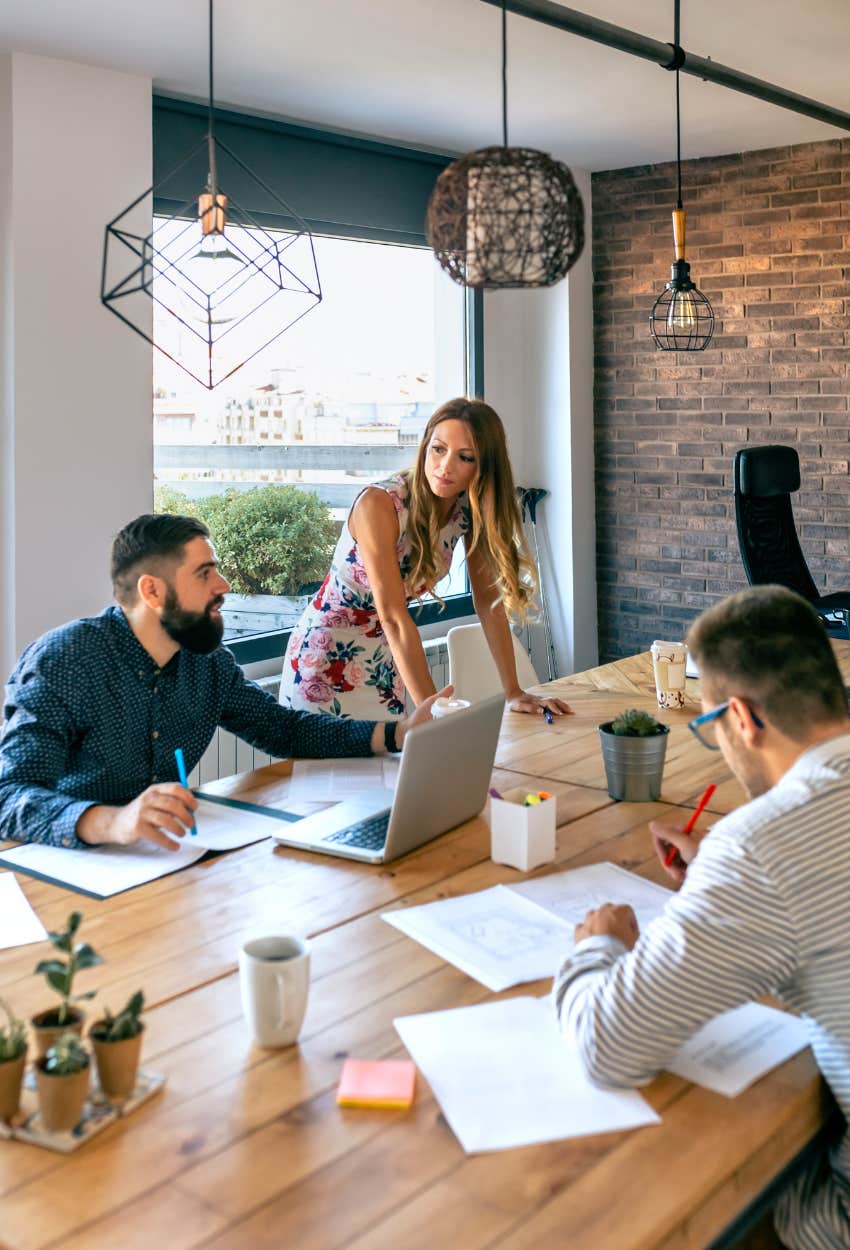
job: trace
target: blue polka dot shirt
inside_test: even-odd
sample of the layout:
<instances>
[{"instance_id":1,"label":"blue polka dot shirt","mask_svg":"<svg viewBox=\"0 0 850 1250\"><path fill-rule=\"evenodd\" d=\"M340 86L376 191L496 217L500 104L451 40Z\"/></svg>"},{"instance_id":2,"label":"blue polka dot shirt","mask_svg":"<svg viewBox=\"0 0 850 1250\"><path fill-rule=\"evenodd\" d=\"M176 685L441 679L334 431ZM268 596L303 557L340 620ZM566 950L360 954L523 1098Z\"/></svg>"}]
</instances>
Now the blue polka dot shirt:
<instances>
[{"instance_id":1,"label":"blue polka dot shirt","mask_svg":"<svg viewBox=\"0 0 850 1250\"><path fill-rule=\"evenodd\" d=\"M374 722L345 720L286 708L248 679L224 646L205 656L182 649L161 669L137 640L120 608L114 605L95 617L74 621L42 636L24 651L7 685L4 712L6 724L0 744L0 837L77 848L85 846L75 835L78 818L94 804L125 805L153 783L178 781L174 749L181 746L189 772L197 764L219 725L260 749L278 757L369 756Z\"/></svg>"}]
</instances>

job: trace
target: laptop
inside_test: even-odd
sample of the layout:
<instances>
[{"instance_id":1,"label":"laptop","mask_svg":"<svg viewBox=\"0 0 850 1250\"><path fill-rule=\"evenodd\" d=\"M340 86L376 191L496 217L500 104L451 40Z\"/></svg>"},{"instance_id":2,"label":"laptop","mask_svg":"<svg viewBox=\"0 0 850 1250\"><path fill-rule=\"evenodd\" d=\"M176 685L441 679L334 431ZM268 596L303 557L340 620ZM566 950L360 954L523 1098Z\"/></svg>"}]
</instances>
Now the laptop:
<instances>
[{"instance_id":1,"label":"laptop","mask_svg":"<svg viewBox=\"0 0 850 1250\"><path fill-rule=\"evenodd\" d=\"M477 815L484 807L490 783L504 707L504 696L498 695L442 718L417 726L405 734L395 794L383 787L364 792L296 822L282 825L274 839L284 845L371 863L382 863L402 856Z\"/></svg>"}]
</instances>

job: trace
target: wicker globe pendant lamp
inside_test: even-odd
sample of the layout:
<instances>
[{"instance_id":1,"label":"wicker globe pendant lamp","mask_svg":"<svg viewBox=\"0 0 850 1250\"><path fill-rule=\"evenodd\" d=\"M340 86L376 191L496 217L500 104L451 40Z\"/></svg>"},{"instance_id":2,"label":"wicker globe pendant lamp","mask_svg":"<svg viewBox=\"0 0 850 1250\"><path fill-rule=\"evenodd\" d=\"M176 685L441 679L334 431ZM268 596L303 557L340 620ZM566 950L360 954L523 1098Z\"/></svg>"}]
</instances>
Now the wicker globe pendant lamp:
<instances>
[{"instance_id":1,"label":"wicker globe pendant lamp","mask_svg":"<svg viewBox=\"0 0 850 1250\"><path fill-rule=\"evenodd\" d=\"M508 146L507 105L507 49L506 6L502 2L502 145L471 151L448 166L438 177L427 207L426 236L443 270L460 286L487 289L548 287L564 278L581 253L584 243L584 207L568 166L535 149Z\"/></svg>"},{"instance_id":2,"label":"wicker globe pendant lamp","mask_svg":"<svg viewBox=\"0 0 850 1250\"><path fill-rule=\"evenodd\" d=\"M315 307L322 297L312 237L306 223L292 207L250 169L215 133L214 103L213 0L208 0L209 40L209 91L206 135L169 173L131 202L106 226L102 268L101 301L126 324L210 391L235 372ZM262 206L263 222L275 221L273 234L223 186L228 183L238 184L240 195ZM157 200L173 205L177 191L187 185L199 188L188 201L177 195L178 205L169 217L158 215Z\"/></svg>"},{"instance_id":3,"label":"wicker globe pendant lamp","mask_svg":"<svg viewBox=\"0 0 850 1250\"><path fill-rule=\"evenodd\" d=\"M714 313L708 300L691 279L689 263L685 260L686 216L682 201L679 69L685 56L679 44L679 12L680 0L674 0L674 29L673 60L665 67L676 71L677 207L673 212L674 259L670 280L652 308L649 317L649 329L657 347L663 351L702 351L707 347L713 335Z\"/></svg>"}]
</instances>

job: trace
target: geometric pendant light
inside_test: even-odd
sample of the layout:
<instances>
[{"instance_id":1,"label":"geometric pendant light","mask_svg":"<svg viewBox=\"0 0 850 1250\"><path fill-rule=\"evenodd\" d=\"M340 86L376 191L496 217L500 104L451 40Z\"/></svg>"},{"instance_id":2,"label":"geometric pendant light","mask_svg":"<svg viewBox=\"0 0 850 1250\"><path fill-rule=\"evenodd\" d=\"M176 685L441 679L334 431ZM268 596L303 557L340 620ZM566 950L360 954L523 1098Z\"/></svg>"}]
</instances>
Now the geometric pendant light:
<instances>
[{"instance_id":1,"label":"geometric pendant light","mask_svg":"<svg viewBox=\"0 0 850 1250\"><path fill-rule=\"evenodd\" d=\"M426 219L426 237L441 266L456 283L473 288L495 289L545 287L562 280L580 255L584 244L584 207L568 166L535 149L508 146L507 111L507 53L506 6L502 2L502 144L473 151L453 162L439 175L429 200Z\"/></svg>"},{"instance_id":2,"label":"geometric pendant light","mask_svg":"<svg viewBox=\"0 0 850 1250\"><path fill-rule=\"evenodd\" d=\"M210 390L223 381L317 305L322 297L312 237L305 221L215 135L213 80L213 0L209 0L209 96L207 134L178 165L118 214L106 227L101 280L101 301L127 325ZM168 194L170 181L180 172L196 180L198 194L175 209L169 218L154 217L155 198ZM282 228L266 229L245 206L222 188L238 186L240 195L262 206L263 221L280 220ZM154 326L153 307L160 309Z\"/></svg>"},{"instance_id":3,"label":"geometric pendant light","mask_svg":"<svg viewBox=\"0 0 850 1250\"><path fill-rule=\"evenodd\" d=\"M678 190L677 207L673 212L674 258L670 280L653 306L649 316L650 331L657 347L664 351L701 351L707 347L712 337L714 326L714 313L708 300L691 279L689 265L685 258L686 215L682 205L679 70L684 55L679 43L679 0L674 0L674 59L666 68L675 69L676 79L676 122Z\"/></svg>"}]
</instances>

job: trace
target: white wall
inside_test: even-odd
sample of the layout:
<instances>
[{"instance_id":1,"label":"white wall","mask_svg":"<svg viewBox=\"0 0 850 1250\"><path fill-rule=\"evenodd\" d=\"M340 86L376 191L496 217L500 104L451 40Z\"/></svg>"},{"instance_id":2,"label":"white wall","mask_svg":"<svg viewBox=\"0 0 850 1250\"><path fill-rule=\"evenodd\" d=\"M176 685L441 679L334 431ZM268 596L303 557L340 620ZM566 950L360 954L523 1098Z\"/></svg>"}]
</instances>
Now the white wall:
<instances>
[{"instance_id":1,"label":"white wall","mask_svg":"<svg viewBox=\"0 0 850 1250\"><path fill-rule=\"evenodd\" d=\"M564 675L591 666L597 662L593 425L593 338L590 230L591 203L589 175L572 170L585 204L587 239L583 255L563 282L543 290L486 292L484 320L485 397L504 418L517 485L543 487L551 493L537 508L544 585L551 619L558 675ZM547 677L546 649L541 627L532 630L532 657L541 680Z\"/></svg>"},{"instance_id":2,"label":"white wall","mask_svg":"<svg viewBox=\"0 0 850 1250\"><path fill-rule=\"evenodd\" d=\"M6 316L0 323L0 365L4 382L0 423L0 564L5 612L0 618L0 664L5 678L22 648L45 630L74 617L96 612L109 601L108 555L112 536L127 520L152 506L151 348L99 304L100 270L104 225L151 182L151 85L148 79L15 52L0 59L0 167L13 173L0 195L0 224Z\"/></svg>"}]
</instances>

